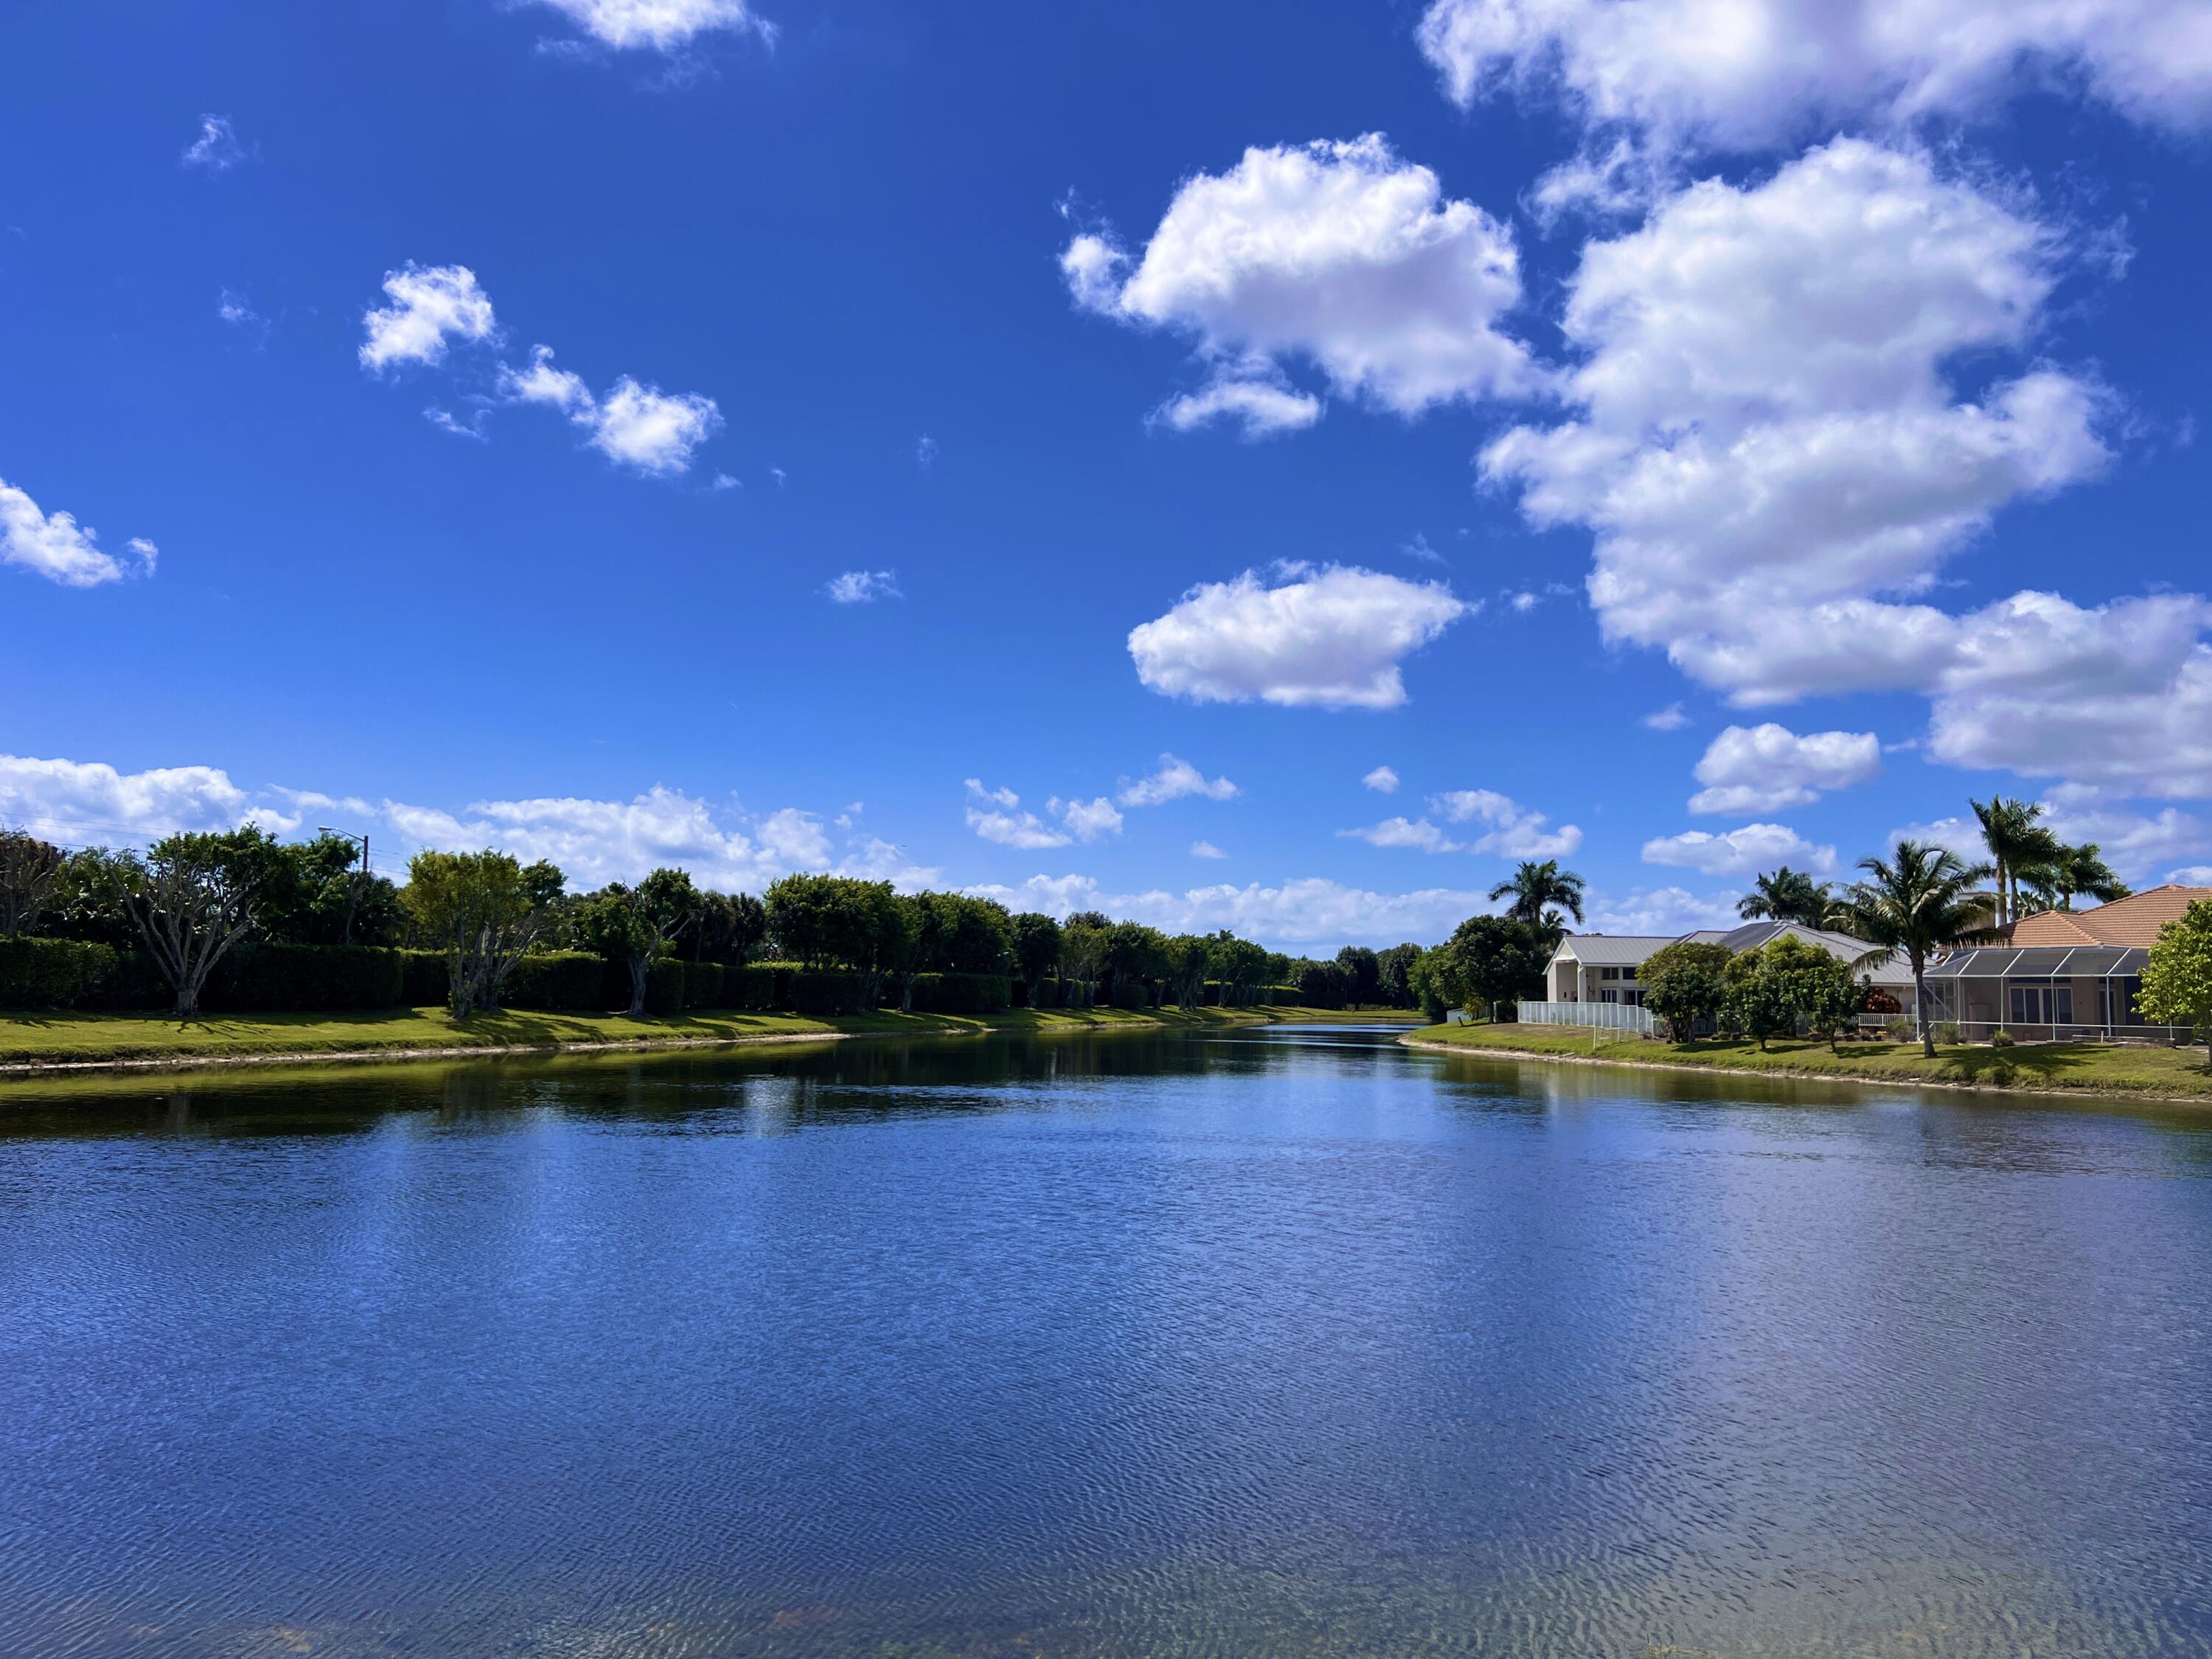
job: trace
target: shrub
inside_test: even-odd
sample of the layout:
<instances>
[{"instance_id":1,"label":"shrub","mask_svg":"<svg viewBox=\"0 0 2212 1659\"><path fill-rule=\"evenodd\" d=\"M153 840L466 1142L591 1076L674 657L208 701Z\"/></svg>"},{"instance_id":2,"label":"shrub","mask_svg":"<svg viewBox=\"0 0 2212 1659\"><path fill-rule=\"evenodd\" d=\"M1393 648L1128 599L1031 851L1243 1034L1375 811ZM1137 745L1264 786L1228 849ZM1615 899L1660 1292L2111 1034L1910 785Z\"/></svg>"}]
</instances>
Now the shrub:
<instances>
[{"instance_id":1,"label":"shrub","mask_svg":"<svg viewBox=\"0 0 2212 1659\"><path fill-rule=\"evenodd\" d=\"M729 1006L726 998L726 972L721 964L701 962L684 963L684 1005L685 1008L719 1009Z\"/></svg>"},{"instance_id":2,"label":"shrub","mask_svg":"<svg viewBox=\"0 0 2212 1659\"><path fill-rule=\"evenodd\" d=\"M202 1006L227 1012L339 1012L388 1009L404 1006L407 972L399 951L379 947L264 944L240 947L218 963L204 988Z\"/></svg>"},{"instance_id":3,"label":"shrub","mask_svg":"<svg viewBox=\"0 0 2212 1659\"><path fill-rule=\"evenodd\" d=\"M120 954L108 945L49 939L24 937L0 939L0 1006L26 1009L67 1009L95 1004L117 976Z\"/></svg>"},{"instance_id":4,"label":"shrub","mask_svg":"<svg viewBox=\"0 0 2212 1659\"><path fill-rule=\"evenodd\" d=\"M1644 1006L1669 1023L1673 1042L1687 1042L1698 1024L1717 1018L1727 993L1729 969L1733 958L1726 946L1716 944L1680 941L1656 951L1638 970Z\"/></svg>"},{"instance_id":5,"label":"shrub","mask_svg":"<svg viewBox=\"0 0 2212 1659\"><path fill-rule=\"evenodd\" d=\"M449 1002L450 963L446 952L431 950L406 950L401 951L403 971L402 1003L410 1007L445 1006Z\"/></svg>"},{"instance_id":6,"label":"shrub","mask_svg":"<svg viewBox=\"0 0 2212 1659\"><path fill-rule=\"evenodd\" d=\"M1992 1034L1990 1042L1992 1048L2008 1048L2016 1046L2016 1040L2008 1030L2000 1029Z\"/></svg>"},{"instance_id":7,"label":"shrub","mask_svg":"<svg viewBox=\"0 0 2212 1659\"><path fill-rule=\"evenodd\" d=\"M605 1009L603 959L592 952L560 951L524 956L511 971L501 994L502 1004L508 1007L553 1012L597 1011ZM627 987L621 1003L627 1005Z\"/></svg>"},{"instance_id":8,"label":"shrub","mask_svg":"<svg viewBox=\"0 0 2212 1659\"><path fill-rule=\"evenodd\" d=\"M912 1007L918 1012L971 1016L999 1012L1012 1006L1018 985L1005 975L949 973L915 975Z\"/></svg>"},{"instance_id":9,"label":"shrub","mask_svg":"<svg viewBox=\"0 0 2212 1659\"><path fill-rule=\"evenodd\" d=\"M1152 1006L1149 988L1142 981L1127 977L1115 980L1110 1004L1118 1010L1144 1010Z\"/></svg>"},{"instance_id":10,"label":"shrub","mask_svg":"<svg viewBox=\"0 0 2212 1659\"><path fill-rule=\"evenodd\" d=\"M799 1014L817 1017L868 1012L869 976L860 973L797 969L789 972L787 994L792 1008Z\"/></svg>"},{"instance_id":11,"label":"shrub","mask_svg":"<svg viewBox=\"0 0 2212 1659\"><path fill-rule=\"evenodd\" d=\"M1946 1020L1935 1023L1930 1033L1938 1043L1956 1044L1961 1041L1962 1036L1960 1025L1956 1020Z\"/></svg>"},{"instance_id":12,"label":"shrub","mask_svg":"<svg viewBox=\"0 0 2212 1659\"><path fill-rule=\"evenodd\" d=\"M1912 1020L1901 1013L1887 1020L1882 1027L1886 1034L1893 1042L1905 1042L1914 1040L1917 1033Z\"/></svg>"},{"instance_id":13,"label":"shrub","mask_svg":"<svg viewBox=\"0 0 2212 1659\"><path fill-rule=\"evenodd\" d=\"M778 964L752 964L726 969L724 981L725 1003L726 1006L748 1012L769 1012L789 1006L787 983L790 969Z\"/></svg>"}]
</instances>

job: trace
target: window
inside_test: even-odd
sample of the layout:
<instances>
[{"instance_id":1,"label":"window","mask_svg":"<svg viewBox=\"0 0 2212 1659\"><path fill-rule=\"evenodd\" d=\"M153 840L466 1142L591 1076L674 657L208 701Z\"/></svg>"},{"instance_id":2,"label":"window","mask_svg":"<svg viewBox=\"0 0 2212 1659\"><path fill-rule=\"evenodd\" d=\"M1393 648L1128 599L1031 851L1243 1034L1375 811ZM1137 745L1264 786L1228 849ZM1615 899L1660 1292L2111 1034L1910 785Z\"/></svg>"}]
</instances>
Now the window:
<instances>
[{"instance_id":1,"label":"window","mask_svg":"<svg viewBox=\"0 0 2212 1659\"><path fill-rule=\"evenodd\" d=\"M1599 975L1602 981L1617 981L1620 976L1621 970L1618 968L1607 966L1601 969Z\"/></svg>"},{"instance_id":2,"label":"window","mask_svg":"<svg viewBox=\"0 0 2212 1659\"><path fill-rule=\"evenodd\" d=\"M2045 980L2009 981L2011 1024L2038 1025L2072 1024L2074 1018L2071 982Z\"/></svg>"},{"instance_id":3,"label":"window","mask_svg":"<svg viewBox=\"0 0 2212 1659\"><path fill-rule=\"evenodd\" d=\"M1637 969L1633 965L1623 968L1620 971L1620 977L1625 981L1634 981L1637 977Z\"/></svg>"},{"instance_id":4,"label":"window","mask_svg":"<svg viewBox=\"0 0 2212 1659\"><path fill-rule=\"evenodd\" d=\"M1600 1000L1604 1003L1616 1003L1619 999L1619 994L1613 990L1602 990L1600 994Z\"/></svg>"},{"instance_id":5,"label":"window","mask_svg":"<svg viewBox=\"0 0 2212 1659\"><path fill-rule=\"evenodd\" d=\"M2130 975L2109 981L2112 999L2111 1023L2122 1025L2141 1025L2145 1023L2136 1002L2141 989L2140 976Z\"/></svg>"}]
</instances>

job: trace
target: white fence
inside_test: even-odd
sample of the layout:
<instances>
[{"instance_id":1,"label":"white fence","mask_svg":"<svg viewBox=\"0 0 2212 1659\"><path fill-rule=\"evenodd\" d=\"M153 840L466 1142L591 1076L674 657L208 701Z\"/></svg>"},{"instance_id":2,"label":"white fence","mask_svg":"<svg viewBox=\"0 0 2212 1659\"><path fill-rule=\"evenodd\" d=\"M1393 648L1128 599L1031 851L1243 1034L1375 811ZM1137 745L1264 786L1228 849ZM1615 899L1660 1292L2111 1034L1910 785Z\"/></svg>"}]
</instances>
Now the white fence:
<instances>
[{"instance_id":1,"label":"white fence","mask_svg":"<svg viewBox=\"0 0 2212 1659\"><path fill-rule=\"evenodd\" d=\"M1531 1024L1577 1026L1645 1036L1658 1035L1663 1029L1662 1022L1649 1010L1634 1005L1595 1002L1520 1001L1517 1006L1519 1021Z\"/></svg>"}]
</instances>

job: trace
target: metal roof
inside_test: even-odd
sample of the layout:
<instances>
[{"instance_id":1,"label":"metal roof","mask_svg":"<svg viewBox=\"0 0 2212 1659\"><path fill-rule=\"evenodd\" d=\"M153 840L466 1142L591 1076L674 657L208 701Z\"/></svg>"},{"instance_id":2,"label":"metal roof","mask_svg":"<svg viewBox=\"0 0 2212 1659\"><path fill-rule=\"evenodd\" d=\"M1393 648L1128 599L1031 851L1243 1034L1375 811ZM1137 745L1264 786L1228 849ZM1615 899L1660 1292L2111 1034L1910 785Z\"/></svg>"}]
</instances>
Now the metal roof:
<instances>
[{"instance_id":1,"label":"metal roof","mask_svg":"<svg viewBox=\"0 0 2212 1659\"><path fill-rule=\"evenodd\" d=\"M2033 978L2115 978L2140 976L2148 960L2148 949L2087 945L2083 946L1980 947L1959 951L1926 971L1929 980Z\"/></svg>"},{"instance_id":2,"label":"metal roof","mask_svg":"<svg viewBox=\"0 0 2212 1659\"><path fill-rule=\"evenodd\" d=\"M1638 965L1666 946L1676 942L1677 936L1640 936L1592 934L1570 934L1561 940L1558 953L1569 953L1583 965L1598 966Z\"/></svg>"}]
</instances>

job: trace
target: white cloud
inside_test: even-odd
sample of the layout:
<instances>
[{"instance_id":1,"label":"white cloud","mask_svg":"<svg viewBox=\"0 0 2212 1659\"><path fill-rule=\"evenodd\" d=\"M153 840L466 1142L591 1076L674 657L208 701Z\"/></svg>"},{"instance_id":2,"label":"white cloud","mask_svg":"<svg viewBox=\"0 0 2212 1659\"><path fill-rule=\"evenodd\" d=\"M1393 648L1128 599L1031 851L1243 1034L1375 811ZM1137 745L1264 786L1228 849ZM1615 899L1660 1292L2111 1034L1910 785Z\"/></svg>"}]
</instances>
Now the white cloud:
<instances>
[{"instance_id":1,"label":"white cloud","mask_svg":"<svg viewBox=\"0 0 2212 1659\"><path fill-rule=\"evenodd\" d=\"M202 117L198 134L180 155L180 164L216 173L228 172L246 158L246 152L238 140L229 118L208 113Z\"/></svg>"},{"instance_id":2,"label":"white cloud","mask_svg":"<svg viewBox=\"0 0 2212 1659\"><path fill-rule=\"evenodd\" d=\"M590 425L590 442L610 459L646 473L663 476L688 470L696 449L720 429L722 420L715 400L698 394L665 394L656 386L644 386L625 374L598 407Z\"/></svg>"},{"instance_id":3,"label":"white cloud","mask_svg":"<svg viewBox=\"0 0 2212 1659\"><path fill-rule=\"evenodd\" d=\"M940 867L915 865L900 847L879 837L870 836L848 841L846 856L836 866L833 873L870 881L890 881L899 891L910 892L933 886L943 875Z\"/></svg>"},{"instance_id":4,"label":"white cloud","mask_svg":"<svg viewBox=\"0 0 2212 1659\"><path fill-rule=\"evenodd\" d=\"M1821 873L1833 869L1837 861L1836 848L1826 845L1815 846L1784 826L1771 823L1753 823L1722 834L1692 831L1647 842L1641 851L1645 863L1692 868L1709 876L1753 874L1787 863Z\"/></svg>"},{"instance_id":5,"label":"white cloud","mask_svg":"<svg viewBox=\"0 0 2212 1659\"><path fill-rule=\"evenodd\" d=\"M1208 841L1200 840L1192 842L1189 850L1189 856L1207 860L1221 860L1228 856L1222 849Z\"/></svg>"},{"instance_id":6,"label":"white cloud","mask_svg":"<svg viewBox=\"0 0 2212 1659\"><path fill-rule=\"evenodd\" d=\"M939 445L934 438L927 434L922 434L917 441L915 459L918 469L927 471L933 468L939 453Z\"/></svg>"},{"instance_id":7,"label":"white cloud","mask_svg":"<svg viewBox=\"0 0 2212 1659\"><path fill-rule=\"evenodd\" d=\"M478 442L489 442L488 410L479 406L465 422L444 407L431 404L422 410L425 419L434 427L449 435Z\"/></svg>"},{"instance_id":8,"label":"white cloud","mask_svg":"<svg viewBox=\"0 0 2212 1659\"><path fill-rule=\"evenodd\" d=\"M2212 853L2212 833L2202 819L2169 806L2148 814L2136 810L2122 799L2093 786L2060 785L2045 794L2045 823L2062 840L2071 843L2094 842L2122 879L2140 884L2177 860Z\"/></svg>"},{"instance_id":9,"label":"white cloud","mask_svg":"<svg viewBox=\"0 0 2212 1659\"><path fill-rule=\"evenodd\" d=\"M1689 724L1689 717L1678 702L1643 716L1641 723L1650 729L1664 732L1678 730Z\"/></svg>"},{"instance_id":10,"label":"white cloud","mask_svg":"<svg viewBox=\"0 0 2212 1659\"><path fill-rule=\"evenodd\" d=\"M1672 937L1704 929L1731 929L1742 924L1735 907L1740 895L1731 892L1699 896L1677 885L1654 889L1635 889L1622 896L1593 890L1585 901L1586 930L1602 933Z\"/></svg>"},{"instance_id":11,"label":"white cloud","mask_svg":"<svg viewBox=\"0 0 2212 1659\"><path fill-rule=\"evenodd\" d=\"M1321 418L1323 408L1318 397L1285 386L1270 378L1217 378L1198 392L1174 396L1157 411L1158 418L1177 432L1188 432L1222 418L1237 422L1248 440L1309 428Z\"/></svg>"},{"instance_id":12,"label":"white cloud","mask_svg":"<svg viewBox=\"0 0 2212 1659\"><path fill-rule=\"evenodd\" d=\"M2051 83L2077 86L2136 118L2176 127L2200 126L2212 113L2212 25L2198 0L1434 0L1419 27L1420 45L1462 106L1499 88L1553 93L1594 128L1630 128L1662 149L1700 144L1735 149L1782 143L1820 127L1972 116L2011 93Z\"/></svg>"},{"instance_id":13,"label":"white cloud","mask_svg":"<svg viewBox=\"0 0 2212 1659\"><path fill-rule=\"evenodd\" d=\"M1470 915L1493 913L1497 908L1479 893L1437 888L1389 896L1318 878L1289 879L1275 886L1219 884L1174 892L1159 890L1126 894L1108 893L1091 877L1039 875L1015 886L993 884L969 888L969 892L997 899L1016 910L1037 909L1064 917L1075 909L1097 908L1117 919L1130 919L1170 932L1211 932L1225 927L1244 937L1287 949L1352 942L1382 946L1405 939L1440 941Z\"/></svg>"},{"instance_id":14,"label":"white cloud","mask_svg":"<svg viewBox=\"0 0 2212 1659\"><path fill-rule=\"evenodd\" d=\"M1581 847L1583 833L1574 824L1561 825L1557 831L1547 831L1547 817L1490 789L1449 792L1429 799L1429 810L1452 823L1480 823L1488 830L1469 844L1468 851L1519 860L1540 860L1569 856Z\"/></svg>"},{"instance_id":15,"label":"white cloud","mask_svg":"<svg viewBox=\"0 0 2212 1659\"><path fill-rule=\"evenodd\" d=\"M1977 820L1968 816L1954 816L1929 822L1909 823L1891 830L1886 842L1892 849L1903 840L1931 844L1953 851L1964 862L1971 866L1986 861L1987 853Z\"/></svg>"},{"instance_id":16,"label":"white cloud","mask_svg":"<svg viewBox=\"0 0 2212 1659\"><path fill-rule=\"evenodd\" d=\"M869 604L879 599L903 598L893 570L850 570L834 577L823 592L837 605Z\"/></svg>"},{"instance_id":17,"label":"white cloud","mask_svg":"<svg viewBox=\"0 0 2212 1659\"><path fill-rule=\"evenodd\" d=\"M1410 819L1400 814L1372 825L1340 831L1340 836L1362 840L1376 848L1412 849L1433 854L1462 851L1462 848L1428 818Z\"/></svg>"},{"instance_id":18,"label":"white cloud","mask_svg":"<svg viewBox=\"0 0 2212 1659\"><path fill-rule=\"evenodd\" d=\"M650 49L667 52L684 47L702 33L712 31L750 32L772 40L774 27L757 15L744 0L536 0L561 12L599 42L617 49Z\"/></svg>"},{"instance_id":19,"label":"white cloud","mask_svg":"<svg viewBox=\"0 0 2212 1659\"><path fill-rule=\"evenodd\" d=\"M967 824L979 837L1000 845L1024 849L1038 849L1066 846L1072 837L1050 827L1032 812L1020 810L1018 795L1008 788L987 789L977 778L964 781L969 799L964 813Z\"/></svg>"},{"instance_id":20,"label":"white cloud","mask_svg":"<svg viewBox=\"0 0 2212 1659\"><path fill-rule=\"evenodd\" d=\"M410 262L401 270L387 272L382 286L392 304L366 311L363 319L367 337L357 355L362 366L376 372L404 362L433 365L443 362L452 338L473 343L494 337L497 327L491 303L471 270L458 264L422 268Z\"/></svg>"},{"instance_id":21,"label":"white cloud","mask_svg":"<svg viewBox=\"0 0 2212 1659\"><path fill-rule=\"evenodd\" d=\"M1224 776L1208 780L1200 769L1170 752L1161 754L1157 769L1149 776L1125 785L1117 797L1121 805L1135 808L1150 807L1194 796L1226 802L1240 793L1237 786Z\"/></svg>"},{"instance_id":22,"label":"white cloud","mask_svg":"<svg viewBox=\"0 0 2212 1659\"><path fill-rule=\"evenodd\" d=\"M2167 872L2164 879L2168 883L2194 886L2212 886L2212 864L2179 868Z\"/></svg>"},{"instance_id":23,"label":"white cloud","mask_svg":"<svg viewBox=\"0 0 2212 1659\"><path fill-rule=\"evenodd\" d=\"M138 843L182 831L219 830L234 827L245 819L252 803L222 769L201 766L155 769L125 775L108 764L0 755L0 825L26 830L40 837L71 845Z\"/></svg>"},{"instance_id":24,"label":"white cloud","mask_svg":"<svg viewBox=\"0 0 2212 1659\"><path fill-rule=\"evenodd\" d=\"M538 404L557 410L587 434L587 441L610 459L648 475L666 476L687 471L698 447L720 430L723 422L715 400L699 394L669 395L624 374L604 398L595 396L579 374L554 366L550 347L536 345L529 366L522 370L502 365L498 383L500 395L511 402Z\"/></svg>"},{"instance_id":25,"label":"white cloud","mask_svg":"<svg viewBox=\"0 0 2212 1659\"><path fill-rule=\"evenodd\" d=\"M68 512L43 513L27 493L0 478L0 563L15 564L64 586L88 587L118 580L134 572L123 562L97 547L95 531L82 525ZM153 574L158 549L144 538L132 538L127 545L140 558L139 574Z\"/></svg>"},{"instance_id":26,"label":"white cloud","mask_svg":"<svg viewBox=\"0 0 2212 1659\"><path fill-rule=\"evenodd\" d=\"M1361 779L1364 787L1371 791L1386 794L1395 793L1400 786L1401 781L1400 775L1390 766L1386 764L1377 766Z\"/></svg>"},{"instance_id":27,"label":"white cloud","mask_svg":"<svg viewBox=\"0 0 2212 1659\"><path fill-rule=\"evenodd\" d=\"M1262 701L1285 706L1389 708L1407 702L1401 671L1402 659L1479 607L1459 599L1442 583L1418 583L1358 568L1332 566L1317 572L1302 568L1273 588L1250 569L1229 581L1192 587L1170 612L1133 630L1127 640L1142 682L1155 691L1203 702Z\"/></svg>"},{"instance_id":28,"label":"white cloud","mask_svg":"<svg viewBox=\"0 0 2212 1659\"><path fill-rule=\"evenodd\" d=\"M1101 796L1088 801L1049 799L1047 809L1058 816L1067 831L1076 841L1089 843L1121 833L1125 818L1108 798Z\"/></svg>"},{"instance_id":29,"label":"white cloud","mask_svg":"<svg viewBox=\"0 0 2212 1659\"><path fill-rule=\"evenodd\" d=\"M2045 365L1963 397L1951 368L2031 343L2060 261L2059 234L2000 201L1939 177L1927 157L1839 139L1747 190L1711 179L1669 198L1641 231L1585 248L1563 324L1583 360L1571 379L1578 418L1550 428L1517 428L1484 451L1486 477L1519 486L1532 522L1587 525L1596 535L1589 595L1607 639L1662 648L1680 668L1746 707L1851 690L1919 690L1936 696L1937 757L1978 764L2023 764L2013 754L2100 758L2084 725L2117 739L2105 763L2140 773L2158 743L2129 744L2123 710L2080 694L2102 679L2128 639L2154 641L2165 676L2151 694L2187 707L2200 600L2127 601L2086 612L2050 595L2021 594L1960 617L1927 603L1949 556L2007 507L2094 474L2109 459L2097 427L2106 398L2093 382Z\"/></svg>"},{"instance_id":30,"label":"white cloud","mask_svg":"<svg viewBox=\"0 0 2212 1659\"><path fill-rule=\"evenodd\" d=\"M1769 812L1812 804L1825 792L1845 788L1878 777L1881 773L1881 745L1875 734L1832 731L1800 736L1771 721L1753 727L1730 726L1715 738L1694 770L1697 781L1706 786L1688 802L1692 813L1735 815Z\"/></svg>"},{"instance_id":31,"label":"white cloud","mask_svg":"<svg viewBox=\"0 0 2212 1659\"><path fill-rule=\"evenodd\" d=\"M1243 420L1248 434L1308 424L1320 415L1319 400L1285 387L1279 370L1288 362L1312 362L1336 392L1411 416L1442 402L1540 390L1545 380L1525 345L1498 325L1522 299L1517 252L1510 228L1468 201L1446 199L1434 172L1400 159L1379 134L1351 140L1250 149L1226 174L1198 174L1184 181L1141 254L1133 258L1097 233L1078 235L1062 253L1061 270L1079 306L1133 325L1168 329L1192 340L1202 359L1224 370L1208 390L1170 403L1165 418L1184 427L1227 414Z\"/></svg>"}]
</instances>

